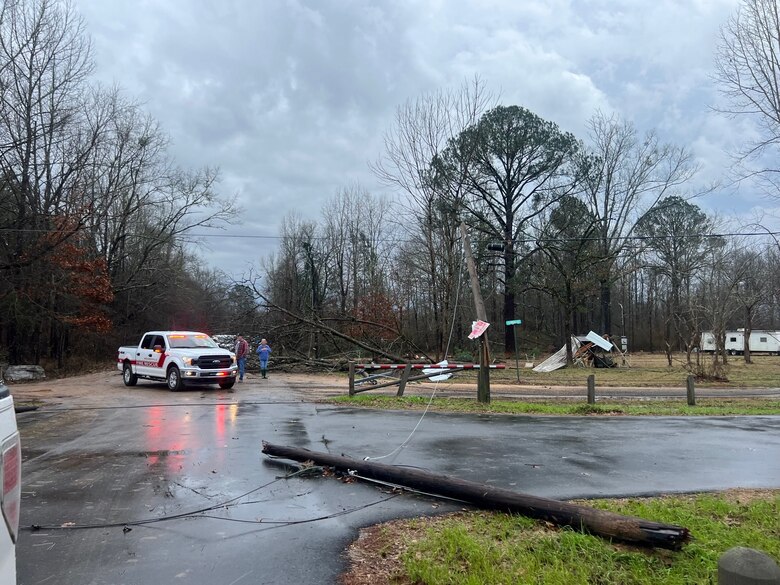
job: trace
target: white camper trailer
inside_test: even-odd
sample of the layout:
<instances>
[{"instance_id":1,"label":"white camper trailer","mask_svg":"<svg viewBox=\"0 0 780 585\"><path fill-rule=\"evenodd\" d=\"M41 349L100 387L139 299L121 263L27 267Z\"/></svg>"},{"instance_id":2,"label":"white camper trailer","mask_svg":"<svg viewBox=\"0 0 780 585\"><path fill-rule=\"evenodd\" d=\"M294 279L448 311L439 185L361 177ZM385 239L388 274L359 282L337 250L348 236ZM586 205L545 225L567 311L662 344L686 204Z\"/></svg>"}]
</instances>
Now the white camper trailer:
<instances>
[{"instance_id":1,"label":"white camper trailer","mask_svg":"<svg viewBox=\"0 0 780 585\"><path fill-rule=\"evenodd\" d=\"M780 331L756 330L752 330L750 334L749 345L751 353L764 353L780 355ZM725 350L731 355L740 355L744 353L745 338L744 333L744 329L738 329L735 331L726 331ZM715 335L710 331L702 332L700 348L702 352L714 353L716 349Z\"/></svg>"}]
</instances>

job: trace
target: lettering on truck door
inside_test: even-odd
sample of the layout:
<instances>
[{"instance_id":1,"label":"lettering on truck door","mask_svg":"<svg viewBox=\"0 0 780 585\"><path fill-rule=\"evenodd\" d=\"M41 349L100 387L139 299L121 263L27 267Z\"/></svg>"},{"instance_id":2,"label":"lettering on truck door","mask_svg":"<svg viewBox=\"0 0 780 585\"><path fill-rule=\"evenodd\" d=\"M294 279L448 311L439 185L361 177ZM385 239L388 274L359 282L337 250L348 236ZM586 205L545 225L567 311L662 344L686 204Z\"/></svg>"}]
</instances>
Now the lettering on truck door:
<instances>
[{"instance_id":1,"label":"lettering on truck door","mask_svg":"<svg viewBox=\"0 0 780 585\"><path fill-rule=\"evenodd\" d=\"M163 377L164 373L162 368L165 357L165 341L163 336L147 334L144 337L141 344L138 349L136 359L136 373L140 375L155 376Z\"/></svg>"}]
</instances>

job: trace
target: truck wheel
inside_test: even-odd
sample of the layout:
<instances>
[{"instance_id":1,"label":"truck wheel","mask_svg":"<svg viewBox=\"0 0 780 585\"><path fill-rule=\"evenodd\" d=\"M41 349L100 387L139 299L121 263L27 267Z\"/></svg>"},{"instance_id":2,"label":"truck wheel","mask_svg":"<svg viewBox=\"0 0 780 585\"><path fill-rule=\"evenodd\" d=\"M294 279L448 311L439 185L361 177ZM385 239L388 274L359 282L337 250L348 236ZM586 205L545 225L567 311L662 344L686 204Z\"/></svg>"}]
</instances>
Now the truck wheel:
<instances>
[{"instance_id":1,"label":"truck wheel","mask_svg":"<svg viewBox=\"0 0 780 585\"><path fill-rule=\"evenodd\" d=\"M130 364L126 363L123 368L123 381L126 386L135 386L138 380L138 376L132 372L132 368L131 368Z\"/></svg>"},{"instance_id":2,"label":"truck wheel","mask_svg":"<svg viewBox=\"0 0 780 585\"><path fill-rule=\"evenodd\" d=\"M180 373L178 367L174 365L169 368L166 379L167 385L170 391L178 391L183 388L183 384Z\"/></svg>"},{"instance_id":3,"label":"truck wheel","mask_svg":"<svg viewBox=\"0 0 780 585\"><path fill-rule=\"evenodd\" d=\"M219 383L219 387L226 390L230 389L234 386L235 382L235 378L233 378L226 381L222 382Z\"/></svg>"}]
</instances>

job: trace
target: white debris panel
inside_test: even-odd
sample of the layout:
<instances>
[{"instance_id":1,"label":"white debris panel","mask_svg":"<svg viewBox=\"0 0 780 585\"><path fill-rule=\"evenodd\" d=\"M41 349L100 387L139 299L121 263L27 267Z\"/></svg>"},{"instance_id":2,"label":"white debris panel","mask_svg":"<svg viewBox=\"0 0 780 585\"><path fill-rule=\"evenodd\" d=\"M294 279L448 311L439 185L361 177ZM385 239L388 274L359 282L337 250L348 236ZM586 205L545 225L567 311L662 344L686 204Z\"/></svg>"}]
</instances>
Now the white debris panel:
<instances>
[{"instance_id":1,"label":"white debris panel","mask_svg":"<svg viewBox=\"0 0 780 585\"><path fill-rule=\"evenodd\" d=\"M591 330L586 337L587 340L597 346L606 351L611 351L613 347L612 343L596 333Z\"/></svg>"},{"instance_id":2,"label":"white debris panel","mask_svg":"<svg viewBox=\"0 0 780 585\"><path fill-rule=\"evenodd\" d=\"M533 372L550 372L565 367L567 362L566 349L565 344L561 349L549 357L549 358L533 368ZM573 335L571 338L572 350L573 355L580 347L580 343Z\"/></svg>"},{"instance_id":3,"label":"white debris panel","mask_svg":"<svg viewBox=\"0 0 780 585\"><path fill-rule=\"evenodd\" d=\"M452 377L452 373L446 373L431 377L427 380L431 381L436 382L448 380ZM424 374L433 374L438 370L436 369L425 368L422 370ZM444 360L435 365L444 367L448 367L448 361Z\"/></svg>"}]
</instances>

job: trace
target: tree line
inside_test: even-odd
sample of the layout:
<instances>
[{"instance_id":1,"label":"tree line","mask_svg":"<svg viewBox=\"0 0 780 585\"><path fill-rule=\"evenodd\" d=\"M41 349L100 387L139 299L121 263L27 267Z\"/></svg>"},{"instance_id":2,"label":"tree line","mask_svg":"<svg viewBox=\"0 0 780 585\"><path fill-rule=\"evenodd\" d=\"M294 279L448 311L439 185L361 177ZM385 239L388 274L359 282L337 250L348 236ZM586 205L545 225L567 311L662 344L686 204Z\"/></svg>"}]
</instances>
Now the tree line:
<instances>
[{"instance_id":1,"label":"tree line","mask_svg":"<svg viewBox=\"0 0 780 585\"><path fill-rule=\"evenodd\" d=\"M158 123L118 87L103 87L89 80L95 64L92 49L81 19L69 3L52 0L6 0L0 7L0 348L0 362L21 363L50 359L61 365L68 356L106 356L106 349L128 333L174 319L191 322L195 314L207 325L218 292L213 289L215 278L185 246L186 235L195 228L229 221L235 214L233 201L217 195L217 170L208 168L193 170L179 168L168 154L168 139Z\"/></svg>"},{"instance_id":2,"label":"tree line","mask_svg":"<svg viewBox=\"0 0 780 585\"><path fill-rule=\"evenodd\" d=\"M352 351L366 359L377 356L329 333L324 326L334 327L367 344L403 357L475 359L476 345L465 338L475 317L458 229L459 221L468 223L497 355L514 351L515 331L503 323L519 318L524 322L518 337L520 353L537 355L559 348L571 335L590 331L628 337L631 350L666 351L671 365L672 354L681 351L694 358L702 330L721 332L734 327L778 329L780 322L778 247L761 237L732 235L692 201L668 189L670 169L691 170L679 163L686 153L668 146L651 149L655 155L626 151L621 178L595 179L588 172L604 172L581 142L568 174L537 170L562 182L555 187L521 195L528 203L501 208L512 196L480 201L476 189L454 187L452 182L416 183L429 191L404 200L403 207L351 185L326 202L319 220L303 220L291 213L283 227L277 252L267 259L262 278L246 281L249 296L262 299L254 322L311 359ZM665 174L660 178L642 167L646 187L628 172L670 153L677 158L673 168L668 161L657 165ZM472 170L467 180L510 184L521 175L505 164L505 177L494 170L486 177ZM486 111L493 118L506 115L514 122L534 115L520 108L497 107ZM651 140L635 138L633 127L620 122L619 129L628 134L620 144L645 149ZM500 152L496 161L518 160L522 156ZM512 144L506 121L502 127L503 145ZM454 193L474 198L461 204L447 195ZM608 189L598 189L596 181L611 183ZM599 116L599 123L619 123ZM515 222L502 221L514 212Z\"/></svg>"},{"instance_id":3,"label":"tree line","mask_svg":"<svg viewBox=\"0 0 780 585\"><path fill-rule=\"evenodd\" d=\"M393 206L354 187L345 188L324 207L321 221L301 222L291 215L282 232L280 252L269 260L263 299L267 308L285 307L311 320L334 319L350 322L356 334L397 344L398 353L414 354L422 348L435 360L460 351L466 357L475 350L463 342L475 313L469 304L458 224L469 224L494 337L501 336L500 351L513 352L517 332L503 324L521 317L524 323L519 348L525 353L545 353L565 343L571 360L571 334L592 331L628 338L631 349L666 352L670 365L673 352L684 351L690 364L704 330L714 330L722 348L727 328L778 329L778 235L759 223L745 227L704 213L690 189L698 168L688 148L663 142L653 131L642 133L620 116L596 112L588 123L587 135L580 139L521 106L495 105L478 77L457 90L430 93L400 106L385 137L385 153L372 167L377 176L404 195ZM771 113L760 120L768 137L745 148L735 179L762 178L769 196L777 198L773 167L757 169L748 165L776 147L780 117L773 82L763 89L758 72L775 75L777 63L761 61L778 54L777 5L773 0L749 0L722 31L717 61L721 90L749 115L758 110Z\"/></svg>"}]
</instances>

